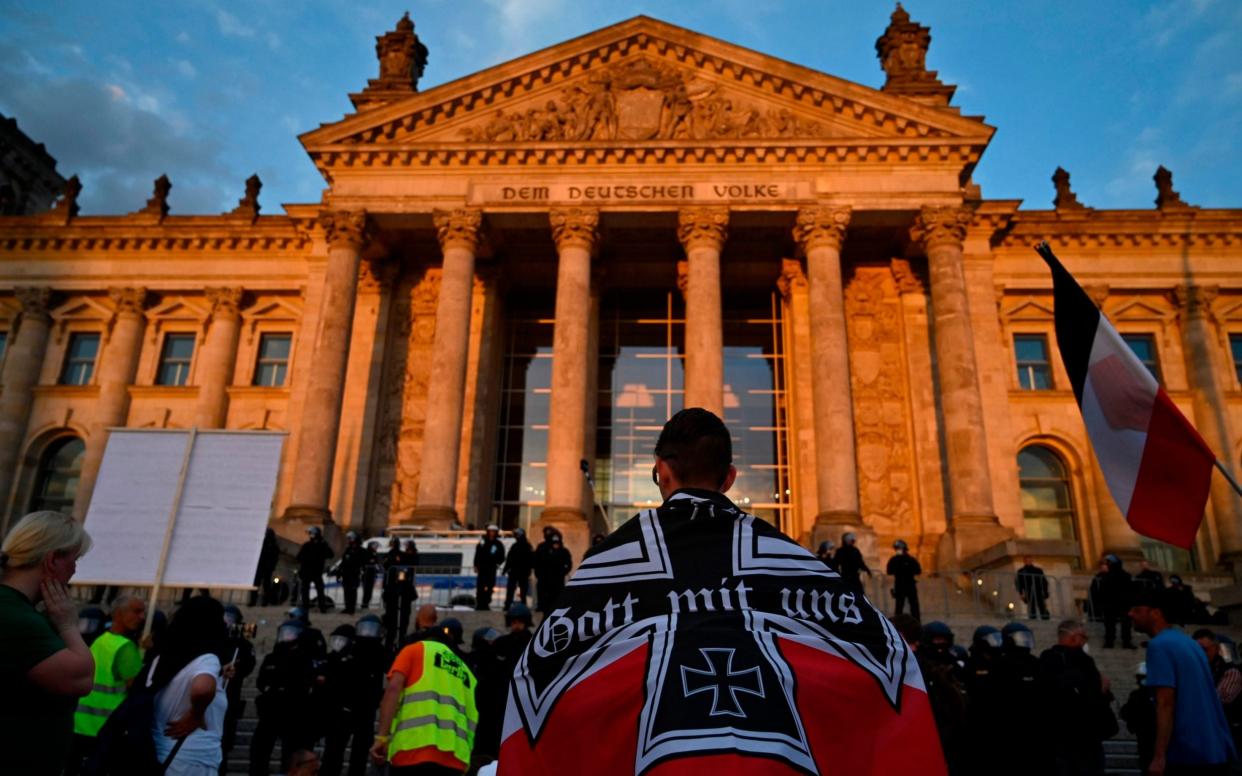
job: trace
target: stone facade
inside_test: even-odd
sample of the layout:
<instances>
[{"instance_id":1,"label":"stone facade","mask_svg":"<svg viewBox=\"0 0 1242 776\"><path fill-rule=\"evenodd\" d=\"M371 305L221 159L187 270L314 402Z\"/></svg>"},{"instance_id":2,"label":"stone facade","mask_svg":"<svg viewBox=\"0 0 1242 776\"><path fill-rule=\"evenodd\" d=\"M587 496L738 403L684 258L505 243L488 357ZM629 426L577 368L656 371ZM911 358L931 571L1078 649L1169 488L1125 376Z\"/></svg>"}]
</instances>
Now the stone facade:
<instances>
[{"instance_id":1,"label":"stone facade","mask_svg":"<svg viewBox=\"0 0 1242 776\"><path fill-rule=\"evenodd\" d=\"M1053 209L1019 209L1020 202L985 199L970 175L995 130L949 105L953 89L924 68L929 32L899 9L876 47L888 81L877 91L641 16L434 89L417 89L427 54L407 18L377 41L380 76L353 98L358 112L301 137L330 186L322 204L287 206L283 215L260 215L258 178L249 180L237 208L220 216L169 213L165 178L144 208L124 217L80 215L75 178L50 213L0 217L0 327L8 347L0 382L0 504L7 523L39 502L47 482L49 449L73 437L85 443L72 511L85 516L108 426L277 428L289 432L272 521L289 538L310 522L377 533L388 525L478 526L497 519L498 473L511 438L513 370L547 366L546 419L527 422L528 438L546 433L531 522L558 525L578 555L599 523L579 461L601 463L599 427L616 392L603 368L605 311L667 297L686 404L732 413L737 402L730 374L731 301L742 291L770 296L779 332L773 450L786 489L772 494L781 528L809 544L853 529L873 558L904 537L928 565L949 569L1006 565L1029 552L1055 568L1091 568L1105 550L1136 560L1145 550L1108 497L1055 348L1050 276L1030 247L1047 239L1122 332L1148 336L1164 386L1235 472L1242 442L1242 211L1187 205L1164 168L1157 173L1155 210L1098 210L1077 202L1064 169L1053 175ZM1061 537L1035 536L1019 473L1019 451L1037 444L1064 462L1067 526ZM1201 572L1229 572L1242 551L1242 505L1222 482L1214 489L1195 555ZM1020 365L1015 343L1042 335L1047 359ZM546 344L516 353L519 321L547 331ZM171 342L194 353L179 367Z\"/></svg>"}]
</instances>

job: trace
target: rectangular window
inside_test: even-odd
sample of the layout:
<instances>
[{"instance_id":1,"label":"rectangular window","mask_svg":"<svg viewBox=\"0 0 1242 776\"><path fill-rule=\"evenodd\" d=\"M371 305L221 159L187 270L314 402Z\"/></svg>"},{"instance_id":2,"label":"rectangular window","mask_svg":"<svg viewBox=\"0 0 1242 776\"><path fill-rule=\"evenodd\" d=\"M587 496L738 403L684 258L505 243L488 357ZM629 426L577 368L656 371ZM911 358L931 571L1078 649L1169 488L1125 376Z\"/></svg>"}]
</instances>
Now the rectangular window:
<instances>
[{"instance_id":1,"label":"rectangular window","mask_svg":"<svg viewBox=\"0 0 1242 776\"><path fill-rule=\"evenodd\" d=\"M4 357L7 350L7 346L8 332L0 332L0 363L3 363Z\"/></svg>"},{"instance_id":2,"label":"rectangular window","mask_svg":"<svg viewBox=\"0 0 1242 776\"><path fill-rule=\"evenodd\" d=\"M1157 381L1162 381L1159 362L1153 335L1147 334L1122 334L1122 338Z\"/></svg>"},{"instance_id":3,"label":"rectangular window","mask_svg":"<svg viewBox=\"0 0 1242 776\"><path fill-rule=\"evenodd\" d=\"M60 381L61 385L88 385L92 378L99 347L100 335L96 333L72 333L70 337Z\"/></svg>"},{"instance_id":4,"label":"rectangular window","mask_svg":"<svg viewBox=\"0 0 1242 776\"><path fill-rule=\"evenodd\" d=\"M253 385L267 387L283 387L286 381L291 345L291 334L261 334Z\"/></svg>"},{"instance_id":5,"label":"rectangular window","mask_svg":"<svg viewBox=\"0 0 1242 776\"><path fill-rule=\"evenodd\" d=\"M1014 334L1014 346L1019 386L1024 390L1049 390L1053 387L1046 335L1040 334Z\"/></svg>"},{"instance_id":6,"label":"rectangular window","mask_svg":"<svg viewBox=\"0 0 1242 776\"><path fill-rule=\"evenodd\" d=\"M1229 338L1232 357L1238 382L1242 385L1242 334L1230 334Z\"/></svg>"},{"instance_id":7,"label":"rectangular window","mask_svg":"<svg viewBox=\"0 0 1242 776\"><path fill-rule=\"evenodd\" d=\"M155 383L162 386L183 386L187 384L194 350L195 340L195 334L169 334L165 336Z\"/></svg>"}]
</instances>

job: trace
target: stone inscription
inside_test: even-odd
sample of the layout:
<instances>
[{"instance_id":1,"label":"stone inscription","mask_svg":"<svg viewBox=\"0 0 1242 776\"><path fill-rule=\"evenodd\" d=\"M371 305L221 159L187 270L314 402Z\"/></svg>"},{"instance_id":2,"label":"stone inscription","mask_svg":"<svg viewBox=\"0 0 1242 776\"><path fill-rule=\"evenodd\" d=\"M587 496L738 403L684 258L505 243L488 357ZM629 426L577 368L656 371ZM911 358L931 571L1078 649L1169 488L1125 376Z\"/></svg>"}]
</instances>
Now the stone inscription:
<instances>
[{"instance_id":1,"label":"stone inscription","mask_svg":"<svg viewBox=\"0 0 1242 776\"><path fill-rule=\"evenodd\" d=\"M487 184L472 186L470 193L470 204L506 204L510 205L564 203L569 204L651 202L775 202L811 198L810 183L730 182L653 184L620 182L595 184L507 185Z\"/></svg>"}]
</instances>

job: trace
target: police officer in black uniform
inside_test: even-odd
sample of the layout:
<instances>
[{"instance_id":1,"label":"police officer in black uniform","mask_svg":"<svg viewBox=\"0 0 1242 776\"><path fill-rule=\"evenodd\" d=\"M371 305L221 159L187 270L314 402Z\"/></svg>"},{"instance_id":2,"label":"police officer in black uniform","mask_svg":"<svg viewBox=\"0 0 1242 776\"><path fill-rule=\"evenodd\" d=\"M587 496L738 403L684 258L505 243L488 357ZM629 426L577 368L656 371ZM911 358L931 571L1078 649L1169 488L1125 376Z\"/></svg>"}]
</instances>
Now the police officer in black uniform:
<instances>
[{"instance_id":1,"label":"police officer in black uniform","mask_svg":"<svg viewBox=\"0 0 1242 776\"><path fill-rule=\"evenodd\" d=\"M349 776L362 776L366 773L368 748L374 737L375 715L383 689L385 658L380 638L380 621L372 614L359 621L358 627L346 624L338 626L330 637L323 692L325 703L325 744L320 776L340 776L346 748L350 748Z\"/></svg>"},{"instance_id":2,"label":"police officer in black uniform","mask_svg":"<svg viewBox=\"0 0 1242 776\"><path fill-rule=\"evenodd\" d=\"M1133 581L1131 575L1124 570L1121 559L1117 555L1109 553L1104 559L1107 565L1107 570L1100 582L1099 588L1100 592L1099 600L1105 625L1105 639L1104 648L1114 648L1116 636L1116 626L1120 621L1122 647L1126 649L1135 649L1131 633L1131 621L1128 615L1133 597Z\"/></svg>"},{"instance_id":3,"label":"police officer in black uniform","mask_svg":"<svg viewBox=\"0 0 1242 776\"><path fill-rule=\"evenodd\" d=\"M894 579L892 592L895 600L895 613L899 615L903 613L907 601L909 601L911 614L916 620L921 619L917 585L917 578L921 573L921 567L917 559L909 553L908 545L904 540L898 539L892 544L896 554L887 562L886 573Z\"/></svg>"},{"instance_id":4,"label":"police officer in black uniform","mask_svg":"<svg viewBox=\"0 0 1242 776\"><path fill-rule=\"evenodd\" d=\"M816 557L827 566L830 570L837 571L833 563L833 551L836 545L830 540L821 541L816 551Z\"/></svg>"},{"instance_id":5,"label":"police officer in black uniform","mask_svg":"<svg viewBox=\"0 0 1242 776\"><path fill-rule=\"evenodd\" d=\"M502 730L502 725L510 679L514 673L510 670L506 673L504 663L498 659L494 649L495 642L500 636L500 632L489 626L477 628L471 639L471 651L467 657L467 663L478 681L475 692L476 704L479 715L471 758L472 772L483 765L498 759Z\"/></svg>"},{"instance_id":6,"label":"police officer in black uniform","mask_svg":"<svg viewBox=\"0 0 1242 776\"><path fill-rule=\"evenodd\" d=\"M244 618L240 610L237 606L231 604L224 607L224 618L228 633L228 637L224 658L230 661L233 667L233 676L226 682L225 691L228 704L224 720L221 746L223 755L220 770L222 775L227 771L228 755L235 743L237 726L244 713L246 702L242 697L242 690L245 679L256 669L257 657L253 644L246 638Z\"/></svg>"},{"instance_id":7,"label":"police officer in black uniform","mask_svg":"<svg viewBox=\"0 0 1242 776\"><path fill-rule=\"evenodd\" d=\"M301 601L303 606L309 609L313 602L310 596L310 587L314 584L318 598L320 612L328 612L328 603L324 593L324 581L323 576L326 562L334 557L334 553L324 539L320 528L312 526L306 530L310 538L300 549L296 557L301 590Z\"/></svg>"},{"instance_id":8,"label":"police officer in black uniform","mask_svg":"<svg viewBox=\"0 0 1242 776\"><path fill-rule=\"evenodd\" d=\"M856 544L856 535L852 532L846 532L842 537L842 546L837 549L833 558L833 564L841 578L859 594L863 592L860 573L866 572L870 578L871 572Z\"/></svg>"},{"instance_id":9,"label":"police officer in black uniform","mask_svg":"<svg viewBox=\"0 0 1242 776\"><path fill-rule=\"evenodd\" d=\"M365 553L361 581L362 586L361 603L361 608L369 610L376 580L380 578L383 572L383 566L377 551L380 544L376 541L367 541L363 548Z\"/></svg>"},{"instance_id":10,"label":"police officer in black uniform","mask_svg":"<svg viewBox=\"0 0 1242 776\"><path fill-rule=\"evenodd\" d=\"M252 738L250 752L250 776L265 776L270 773L269 762L277 738L281 743L281 769L287 770L290 757L295 750L313 748L315 738L311 726L311 696L317 681L314 635L308 635L308 628L293 609L292 617L278 628L275 647L263 660L256 683L259 693L256 703L258 723Z\"/></svg>"},{"instance_id":11,"label":"police officer in black uniform","mask_svg":"<svg viewBox=\"0 0 1242 776\"><path fill-rule=\"evenodd\" d=\"M968 705L964 679L964 670L953 654L954 634L947 624L940 621L932 621L923 626L916 650L916 657L927 688L929 698L949 772L954 776L966 773L969 765L969 750L967 709Z\"/></svg>"},{"instance_id":12,"label":"police officer in black uniform","mask_svg":"<svg viewBox=\"0 0 1242 776\"><path fill-rule=\"evenodd\" d=\"M572 567L572 558L568 550L564 548L561 534L554 529L549 533L545 531L546 538L535 551L534 560L534 571L537 582L537 609L546 615L553 607L565 585L566 576Z\"/></svg>"},{"instance_id":13,"label":"police officer in black uniform","mask_svg":"<svg viewBox=\"0 0 1242 776\"><path fill-rule=\"evenodd\" d=\"M526 532L520 528L513 530L514 541L509 550L505 559L504 570L507 580L504 610L508 611L513 602L517 591L521 603L526 604L529 593L530 578L533 568L533 560L534 550L526 536Z\"/></svg>"},{"instance_id":14,"label":"police officer in black uniform","mask_svg":"<svg viewBox=\"0 0 1242 776\"><path fill-rule=\"evenodd\" d=\"M342 584L344 603L343 614L353 614L356 609L359 587L364 566L368 560L367 551L361 544L359 534L352 530L346 533L347 544L342 553L342 557L337 569L337 574Z\"/></svg>"},{"instance_id":15,"label":"police officer in black uniform","mask_svg":"<svg viewBox=\"0 0 1242 776\"><path fill-rule=\"evenodd\" d=\"M383 591L384 615L384 629L389 648L403 643L408 630L412 603L416 597L415 580L418 556L416 547L411 539L404 547L396 536L390 540L390 548L384 559L385 578Z\"/></svg>"},{"instance_id":16,"label":"police officer in black uniform","mask_svg":"<svg viewBox=\"0 0 1242 776\"><path fill-rule=\"evenodd\" d=\"M1041 695L1039 659L1034 653L1035 643L1033 632L1022 622L1009 622L1001 630L1002 644L996 666L999 690L1009 710L1006 717L1009 725L1018 725L1020 739L1027 745L1023 747L1023 756L1006 758L1006 771L1017 776L1043 776L1050 771L1042 757L1047 713L1043 707ZM1006 740L1013 740L1012 728Z\"/></svg>"},{"instance_id":17,"label":"police officer in black uniform","mask_svg":"<svg viewBox=\"0 0 1242 776\"><path fill-rule=\"evenodd\" d=\"M987 625L976 628L967 661L965 686L968 700L968 726L972 743L970 747L971 773L981 775L989 773L1004 756L1008 744L1004 734L1011 724L1005 713L1008 707L1002 692L997 669L1003 638L999 629Z\"/></svg>"},{"instance_id":18,"label":"police officer in black uniform","mask_svg":"<svg viewBox=\"0 0 1242 776\"><path fill-rule=\"evenodd\" d=\"M499 527L494 524L488 524L485 535L476 545L473 562L473 569L477 575L476 594L476 611L489 611L498 569L505 560L505 548L499 537Z\"/></svg>"}]
</instances>

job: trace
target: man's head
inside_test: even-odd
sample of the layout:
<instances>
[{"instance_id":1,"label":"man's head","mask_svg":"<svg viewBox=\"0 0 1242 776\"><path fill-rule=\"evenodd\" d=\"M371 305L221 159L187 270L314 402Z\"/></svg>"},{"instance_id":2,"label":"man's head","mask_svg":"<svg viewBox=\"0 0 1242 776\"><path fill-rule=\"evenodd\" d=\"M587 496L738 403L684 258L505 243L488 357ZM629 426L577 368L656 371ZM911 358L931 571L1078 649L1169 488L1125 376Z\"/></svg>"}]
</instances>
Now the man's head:
<instances>
[{"instance_id":1,"label":"man's head","mask_svg":"<svg viewBox=\"0 0 1242 776\"><path fill-rule=\"evenodd\" d=\"M1058 626L1057 630L1058 644L1068 648L1081 650L1086 645L1088 638L1085 626L1079 620L1064 620Z\"/></svg>"},{"instance_id":2,"label":"man's head","mask_svg":"<svg viewBox=\"0 0 1242 776\"><path fill-rule=\"evenodd\" d=\"M533 617L531 611L525 604L519 603L513 603L505 615L505 623L511 632L516 632L525 631L533 627Z\"/></svg>"},{"instance_id":3,"label":"man's head","mask_svg":"<svg viewBox=\"0 0 1242 776\"><path fill-rule=\"evenodd\" d=\"M435 626L438 620L438 616L436 608L433 604L423 604L417 611L415 622L415 628L421 630Z\"/></svg>"},{"instance_id":4,"label":"man's head","mask_svg":"<svg viewBox=\"0 0 1242 776\"><path fill-rule=\"evenodd\" d=\"M728 429L716 415L702 408L687 408L673 415L665 424L655 446L653 477L665 500L679 489L689 487L726 493L732 485L737 473L732 463L732 443Z\"/></svg>"},{"instance_id":5,"label":"man's head","mask_svg":"<svg viewBox=\"0 0 1242 776\"><path fill-rule=\"evenodd\" d=\"M1193 638L1200 646L1204 650L1209 662L1213 662L1220 656L1220 643L1215 633L1208 629L1200 629L1193 634Z\"/></svg>"},{"instance_id":6,"label":"man's head","mask_svg":"<svg viewBox=\"0 0 1242 776\"><path fill-rule=\"evenodd\" d=\"M489 540L497 538L499 534L499 526L495 524L490 524L486 526L486 535Z\"/></svg>"},{"instance_id":7,"label":"man's head","mask_svg":"<svg viewBox=\"0 0 1242 776\"><path fill-rule=\"evenodd\" d=\"M1168 627L1167 610L1167 597L1162 591L1153 589L1140 589L1136 591L1128 616L1136 629L1142 633L1150 635L1156 635Z\"/></svg>"},{"instance_id":8,"label":"man's head","mask_svg":"<svg viewBox=\"0 0 1242 776\"><path fill-rule=\"evenodd\" d=\"M124 635L138 634L144 627L146 616L146 609L145 602L136 596L128 595L122 595L116 599L113 605L111 629L113 633Z\"/></svg>"},{"instance_id":9,"label":"man's head","mask_svg":"<svg viewBox=\"0 0 1242 776\"><path fill-rule=\"evenodd\" d=\"M314 751L304 749L296 751L291 755L289 767L287 772L288 776L318 776L321 766L320 758Z\"/></svg>"},{"instance_id":10,"label":"man's head","mask_svg":"<svg viewBox=\"0 0 1242 776\"><path fill-rule=\"evenodd\" d=\"M1023 564L1027 566L1033 565L1032 557L1028 555L1023 557Z\"/></svg>"}]
</instances>

